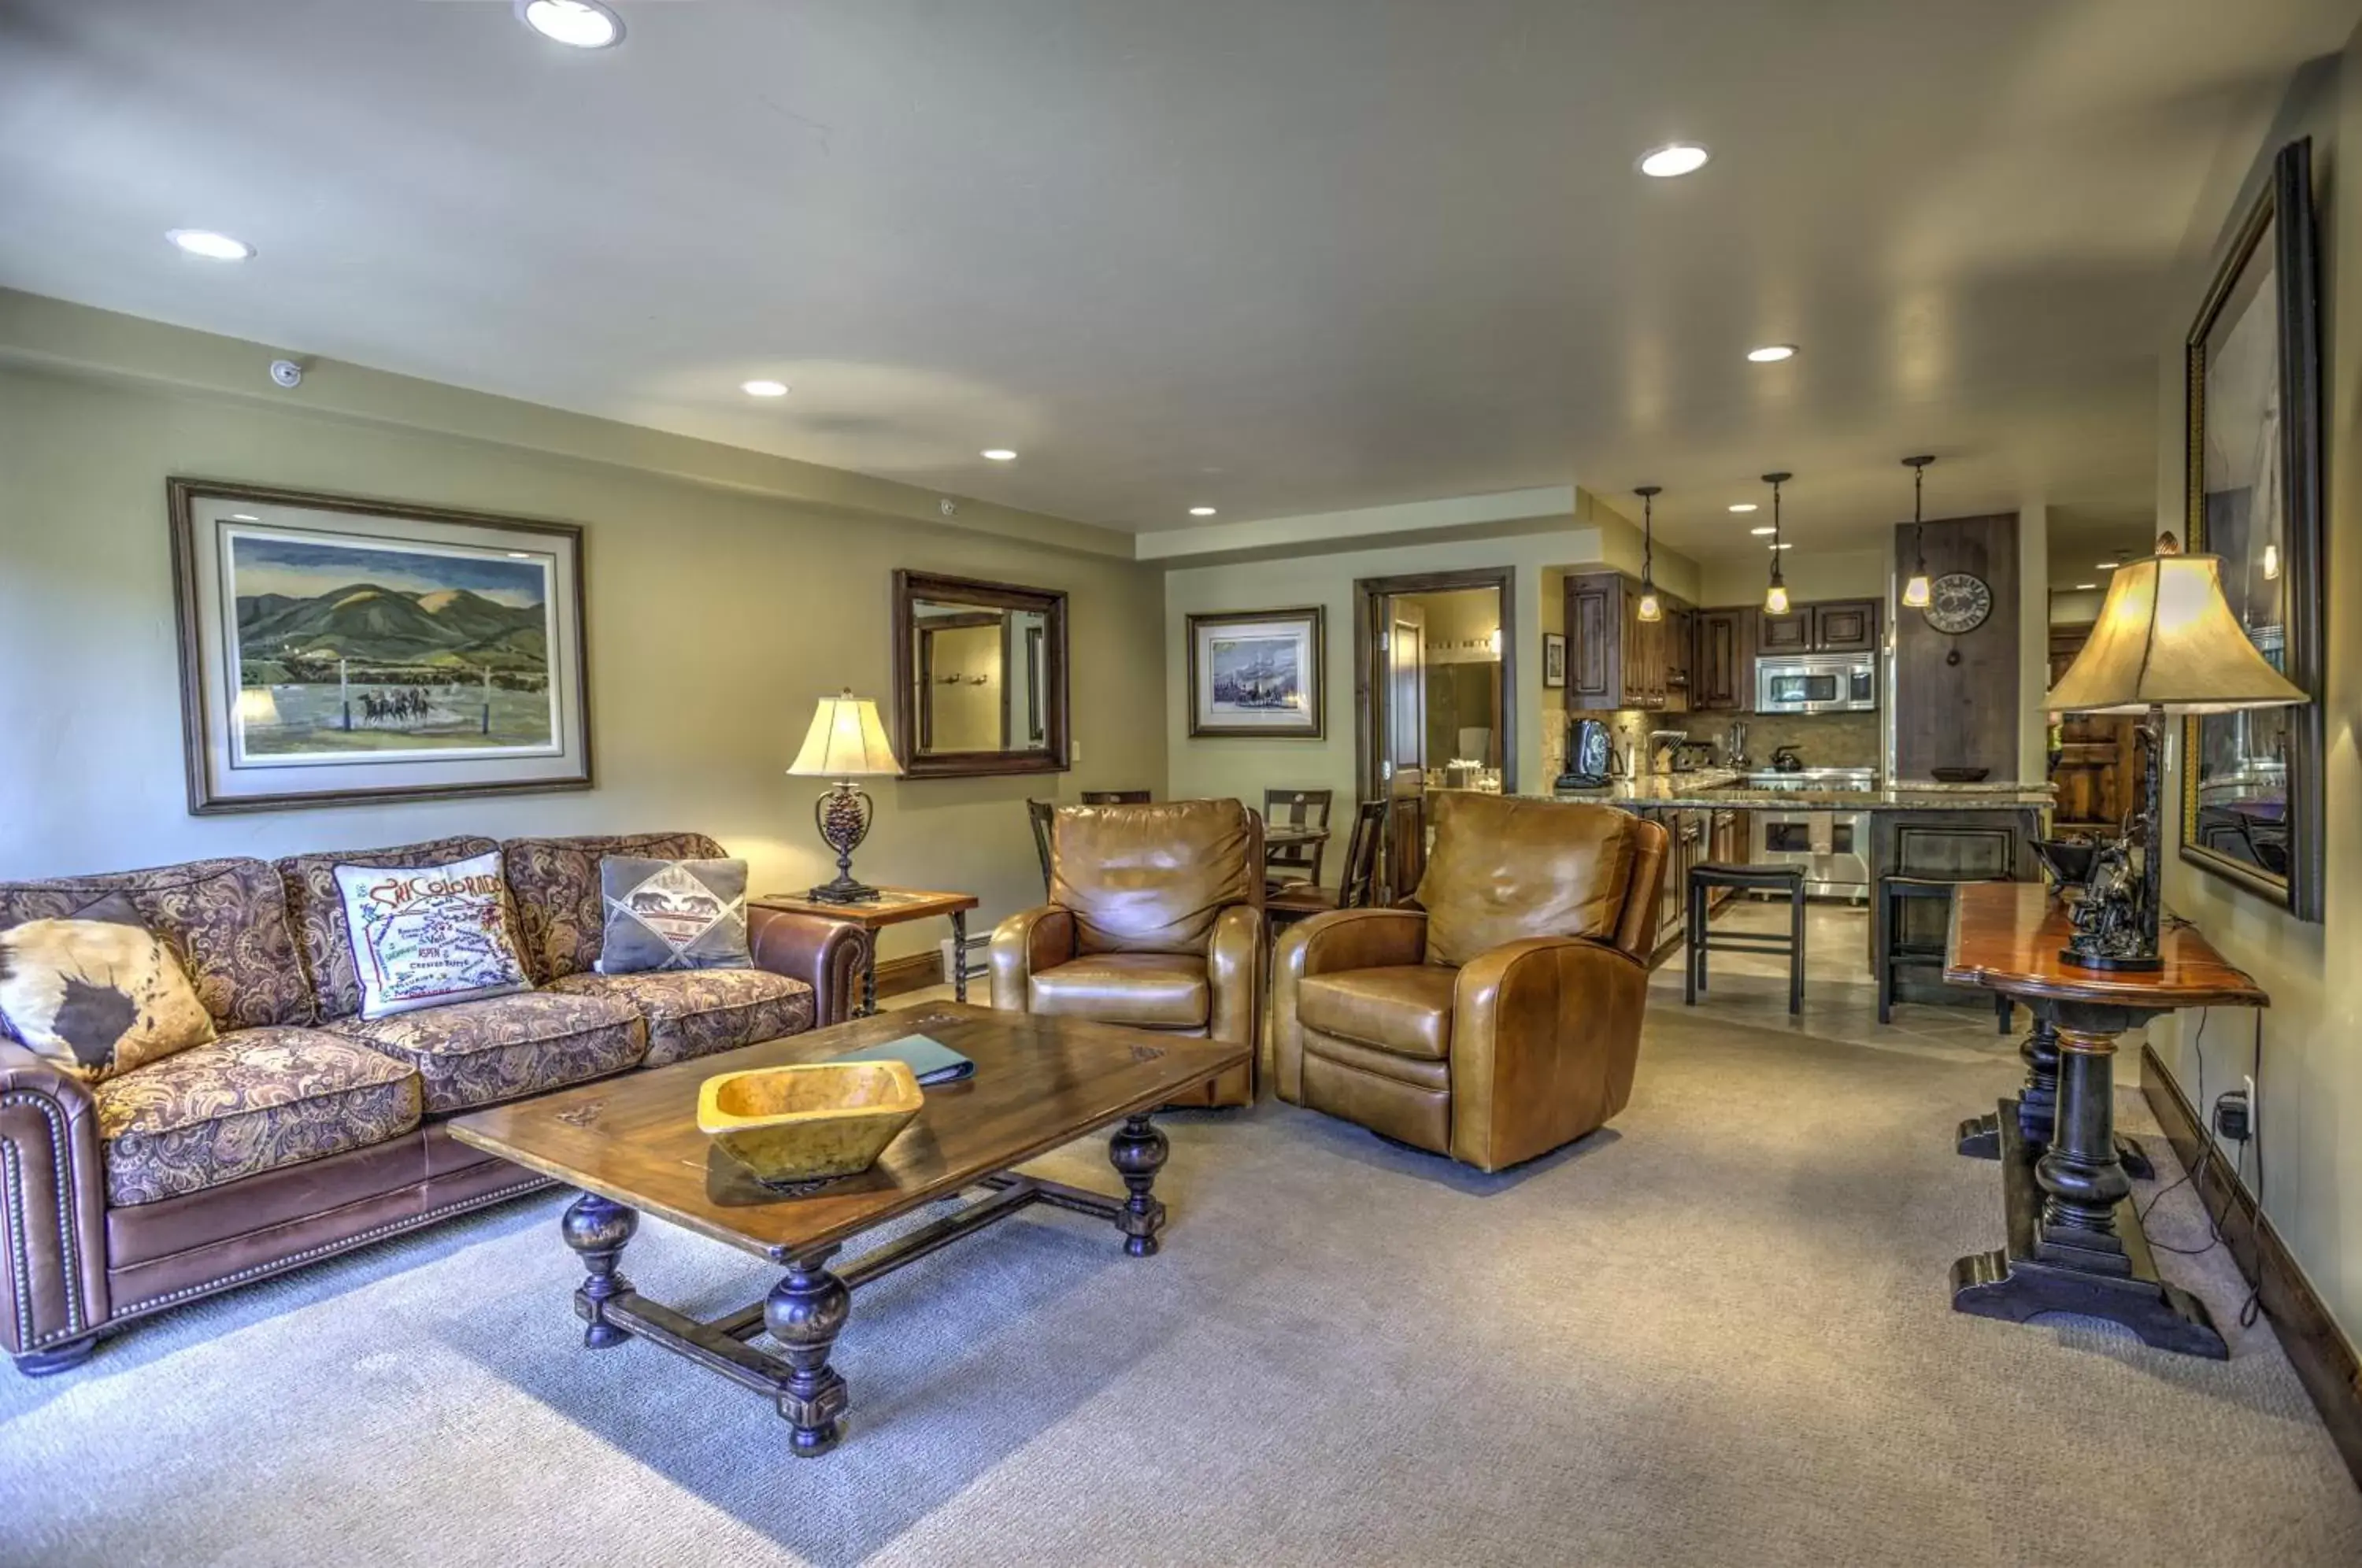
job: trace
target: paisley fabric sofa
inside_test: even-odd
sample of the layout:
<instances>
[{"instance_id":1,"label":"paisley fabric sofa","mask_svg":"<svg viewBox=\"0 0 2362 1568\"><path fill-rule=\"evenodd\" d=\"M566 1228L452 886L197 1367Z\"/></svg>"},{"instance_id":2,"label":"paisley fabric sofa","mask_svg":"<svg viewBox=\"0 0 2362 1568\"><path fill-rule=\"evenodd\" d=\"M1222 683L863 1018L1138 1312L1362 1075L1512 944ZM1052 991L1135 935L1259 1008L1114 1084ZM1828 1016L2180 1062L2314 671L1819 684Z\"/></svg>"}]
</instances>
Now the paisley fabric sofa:
<instances>
[{"instance_id":1,"label":"paisley fabric sofa","mask_svg":"<svg viewBox=\"0 0 2362 1568\"><path fill-rule=\"evenodd\" d=\"M0 926L72 913L109 892L123 892L186 966L220 1038L92 1086L58 1071L0 1030L0 1341L25 1374L56 1372L87 1358L99 1338L156 1312L536 1188L546 1180L451 1140L442 1123L453 1113L635 1067L668 1064L816 1027L846 1017L864 955L863 935L850 924L750 908L751 968L608 977L594 972L603 925L598 866L606 855L710 859L725 852L701 834L659 834L495 841L467 836L384 849L298 856L276 863L234 858L39 882L0 882ZM333 866L428 867L488 852L501 848L519 949L536 989L365 1021Z\"/></svg>"}]
</instances>

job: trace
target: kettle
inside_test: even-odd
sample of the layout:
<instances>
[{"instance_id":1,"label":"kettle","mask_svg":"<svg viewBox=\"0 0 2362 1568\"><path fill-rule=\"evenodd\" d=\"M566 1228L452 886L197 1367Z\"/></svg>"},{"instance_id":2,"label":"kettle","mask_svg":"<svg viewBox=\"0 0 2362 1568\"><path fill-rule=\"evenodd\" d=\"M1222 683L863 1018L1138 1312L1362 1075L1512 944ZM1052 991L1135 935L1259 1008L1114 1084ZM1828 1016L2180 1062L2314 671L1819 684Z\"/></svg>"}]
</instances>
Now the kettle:
<instances>
[{"instance_id":1,"label":"kettle","mask_svg":"<svg viewBox=\"0 0 2362 1568\"><path fill-rule=\"evenodd\" d=\"M1599 719L1574 720L1569 746L1567 769L1554 783L1560 790L1595 790L1607 787L1617 768L1607 724Z\"/></svg>"},{"instance_id":2,"label":"kettle","mask_svg":"<svg viewBox=\"0 0 2362 1568\"><path fill-rule=\"evenodd\" d=\"M1796 773L1804 771L1804 765L1794 746L1785 745L1775 747L1770 765L1772 770L1782 773Z\"/></svg>"}]
</instances>

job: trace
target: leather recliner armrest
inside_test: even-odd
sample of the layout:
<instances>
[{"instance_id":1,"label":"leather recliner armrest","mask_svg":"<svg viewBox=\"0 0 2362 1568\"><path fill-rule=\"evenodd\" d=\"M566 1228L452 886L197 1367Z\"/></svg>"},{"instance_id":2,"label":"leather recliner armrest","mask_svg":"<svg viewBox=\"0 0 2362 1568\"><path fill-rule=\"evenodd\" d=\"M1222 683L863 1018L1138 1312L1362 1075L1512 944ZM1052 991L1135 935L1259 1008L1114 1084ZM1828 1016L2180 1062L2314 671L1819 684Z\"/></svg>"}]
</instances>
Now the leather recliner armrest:
<instances>
[{"instance_id":1,"label":"leather recliner armrest","mask_svg":"<svg viewBox=\"0 0 2362 1568\"><path fill-rule=\"evenodd\" d=\"M0 1163L0 1210L6 1225L4 1298L0 1297L0 1341L17 1356L52 1349L88 1336L112 1316L106 1273L105 1195L95 1103L87 1085L49 1064L14 1040L0 1038L0 1143L9 1145L15 1158Z\"/></svg>"},{"instance_id":2,"label":"leather recliner armrest","mask_svg":"<svg viewBox=\"0 0 2362 1568\"><path fill-rule=\"evenodd\" d=\"M749 946L755 966L811 984L815 993L815 1029L844 1021L852 1010L867 955L868 937L856 925L794 911L765 909L750 903L747 910Z\"/></svg>"},{"instance_id":3,"label":"leather recliner armrest","mask_svg":"<svg viewBox=\"0 0 2362 1568\"><path fill-rule=\"evenodd\" d=\"M992 1006L999 1010L1029 1011L1031 976L1074 958L1076 940L1075 922L1071 911L1057 905L1043 905L1006 918L995 928L989 946Z\"/></svg>"},{"instance_id":4,"label":"leather recliner armrest","mask_svg":"<svg viewBox=\"0 0 2362 1568\"><path fill-rule=\"evenodd\" d=\"M1245 1044L1253 1050L1259 1046L1263 995L1263 966L1264 952L1264 911L1251 905L1230 905L1218 916L1208 942L1207 966L1209 992L1209 1038L1221 1042Z\"/></svg>"},{"instance_id":5,"label":"leather recliner armrest","mask_svg":"<svg viewBox=\"0 0 2362 1568\"><path fill-rule=\"evenodd\" d=\"M1497 1170L1553 1149L1600 1126L1624 1106L1630 1094L1648 983L1648 966L1619 948L1584 938L1544 937L1518 940L1487 951L1462 968L1457 978L1450 1053L1451 1156L1485 1171Z\"/></svg>"},{"instance_id":6,"label":"leather recliner armrest","mask_svg":"<svg viewBox=\"0 0 2362 1568\"><path fill-rule=\"evenodd\" d=\"M1343 970L1418 964L1424 959L1427 915L1422 911L1391 908L1368 908L1326 911L1295 923L1280 937L1274 961L1271 1066L1275 1091L1282 1100L1302 1104L1302 1032L1297 1012L1299 983L1308 977Z\"/></svg>"}]
</instances>

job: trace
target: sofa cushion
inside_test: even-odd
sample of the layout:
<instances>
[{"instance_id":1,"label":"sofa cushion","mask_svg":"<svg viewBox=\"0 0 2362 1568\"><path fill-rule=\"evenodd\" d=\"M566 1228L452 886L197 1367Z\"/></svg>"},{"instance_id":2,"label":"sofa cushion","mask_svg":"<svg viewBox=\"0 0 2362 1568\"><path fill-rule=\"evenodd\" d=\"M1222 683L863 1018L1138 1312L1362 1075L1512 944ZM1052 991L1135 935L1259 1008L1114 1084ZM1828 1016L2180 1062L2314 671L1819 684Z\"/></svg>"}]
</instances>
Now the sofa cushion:
<instances>
[{"instance_id":1,"label":"sofa cushion","mask_svg":"<svg viewBox=\"0 0 2362 1568\"><path fill-rule=\"evenodd\" d=\"M539 984L593 968L601 953L604 921L600 865L610 855L670 860L724 858L723 846L702 834L668 834L511 839L501 845L523 940L521 949L529 974Z\"/></svg>"},{"instance_id":2,"label":"sofa cushion","mask_svg":"<svg viewBox=\"0 0 2362 1568\"><path fill-rule=\"evenodd\" d=\"M1206 960L1198 955L1144 953L1107 953L1085 955L1032 974L1028 980L1028 1010L1036 1013L1071 1016L1125 1025L1172 1028L1200 1028L1209 1022L1210 995Z\"/></svg>"},{"instance_id":3,"label":"sofa cushion","mask_svg":"<svg viewBox=\"0 0 2362 1568\"><path fill-rule=\"evenodd\" d=\"M1348 970L1306 977L1298 984L1298 1016L1308 1028L1403 1055L1442 1062L1449 1056L1457 970L1438 965L1413 965Z\"/></svg>"},{"instance_id":4,"label":"sofa cushion","mask_svg":"<svg viewBox=\"0 0 2362 1568\"><path fill-rule=\"evenodd\" d=\"M395 868L421 868L491 853L500 848L493 839L472 836L457 836L424 843L385 848L295 856L276 862L318 1010L317 1017L324 1021L353 1017L359 1012L363 997L350 934L335 874L337 866ZM511 909L512 938L515 936L514 911Z\"/></svg>"},{"instance_id":5,"label":"sofa cushion","mask_svg":"<svg viewBox=\"0 0 2362 1568\"><path fill-rule=\"evenodd\" d=\"M1053 819L1050 902L1073 911L1079 952L1205 953L1216 920L1231 904L1262 904L1264 878L1257 819L1237 800L1194 800L1166 802L1061 808Z\"/></svg>"},{"instance_id":6,"label":"sofa cushion","mask_svg":"<svg viewBox=\"0 0 2362 1568\"><path fill-rule=\"evenodd\" d=\"M337 1033L410 1066L422 1080L424 1105L427 1112L451 1112L501 1101L622 1070L644 1060L648 1033L635 1010L613 998L535 992L480 999L376 1019L346 1020L328 1026Z\"/></svg>"},{"instance_id":7,"label":"sofa cushion","mask_svg":"<svg viewBox=\"0 0 2362 1568\"><path fill-rule=\"evenodd\" d=\"M807 983L759 969L712 969L618 975L574 973L553 982L545 994L595 999L633 1009L646 1022L648 1043L645 1065L657 1066L801 1032L813 1026L816 997Z\"/></svg>"},{"instance_id":8,"label":"sofa cushion","mask_svg":"<svg viewBox=\"0 0 2362 1568\"><path fill-rule=\"evenodd\" d=\"M215 1039L215 1029L172 951L147 928L123 893L114 891L66 919L32 921L0 931L0 1012L28 1049L72 1077L90 1084Z\"/></svg>"},{"instance_id":9,"label":"sofa cushion","mask_svg":"<svg viewBox=\"0 0 2362 1568\"><path fill-rule=\"evenodd\" d=\"M496 850L468 859L415 869L338 866L336 872L363 992L361 1017L370 1019L531 989L510 933L500 853Z\"/></svg>"},{"instance_id":10,"label":"sofa cushion","mask_svg":"<svg viewBox=\"0 0 2362 1568\"><path fill-rule=\"evenodd\" d=\"M1620 810L1593 802L1536 801L1448 790L1432 798L1436 836L1415 897L1428 913L1426 958L1432 964L1463 965L1508 942L1539 936L1584 936L1613 941L1636 860L1639 819Z\"/></svg>"},{"instance_id":11,"label":"sofa cushion","mask_svg":"<svg viewBox=\"0 0 2362 1568\"><path fill-rule=\"evenodd\" d=\"M397 1137L417 1125L422 1110L419 1077L403 1064L328 1032L290 1026L241 1030L100 1083L94 1089L109 1202L120 1206L146 1203Z\"/></svg>"},{"instance_id":12,"label":"sofa cushion","mask_svg":"<svg viewBox=\"0 0 2362 1568\"><path fill-rule=\"evenodd\" d=\"M31 882L0 883L0 926L69 916L110 892L123 892L142 920L179 957L201 1001L219 1030L312 1023L315 1012L297 953L280 878L264 861L239 858L199 861L156 868Z\"/></svg>"}]
</instances>

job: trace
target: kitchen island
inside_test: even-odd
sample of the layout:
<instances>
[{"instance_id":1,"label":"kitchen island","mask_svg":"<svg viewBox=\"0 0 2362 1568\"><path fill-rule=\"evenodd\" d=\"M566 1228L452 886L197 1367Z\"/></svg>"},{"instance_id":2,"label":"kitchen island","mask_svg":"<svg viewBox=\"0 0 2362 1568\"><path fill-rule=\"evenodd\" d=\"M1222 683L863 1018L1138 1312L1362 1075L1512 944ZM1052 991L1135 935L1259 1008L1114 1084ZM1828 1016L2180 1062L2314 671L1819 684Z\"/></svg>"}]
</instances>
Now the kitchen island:
<instances>
[{"instance_id":1,"label":"kitchen island","mask_svg":"<svg viewBox=\"0 0 2362 1568\"><path fill-rule=\"evenodd\" d=\"M2034 880L2039 876L2034 848L2054 798L2050 785L2003 781L1960 784L1913 781L1866 788L1836 787L1811 778L1773 784L1727 768L1617 778L1602 789L1536 792L1534 799L1597 801L1662 821L1672 839L1655 963L1661 963L1681 946L1684 889L1691 867L1709 861L1791 860L1859 865L1842 882L1822 868L1808 872L1813 889L1868 902L1885 875L1945 881ZM1945 934L1941 902L1904 902L1893 940L1909 945L1940 947ZM1901 999L1974 1005L1978 999L1927 974L1904 972L1897 985ZM1767 834L1776 846L1787 834L1810 848L1765 854ZM1874 938L1864 932L1865 964L1875 969Z\"/></svg>"}]
</instances>

